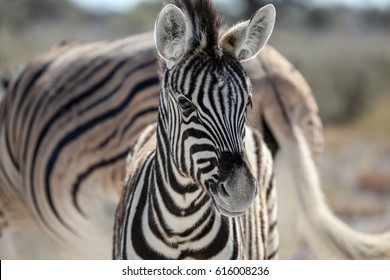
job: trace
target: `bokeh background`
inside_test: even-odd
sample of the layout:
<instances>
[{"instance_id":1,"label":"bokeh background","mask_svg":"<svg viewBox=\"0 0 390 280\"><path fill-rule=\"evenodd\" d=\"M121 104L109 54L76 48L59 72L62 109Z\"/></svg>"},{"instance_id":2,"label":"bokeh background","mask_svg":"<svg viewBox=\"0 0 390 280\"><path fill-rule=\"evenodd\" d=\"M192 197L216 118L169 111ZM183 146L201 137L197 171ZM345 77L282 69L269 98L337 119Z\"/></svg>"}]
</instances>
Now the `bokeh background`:
<instances>
[{"instance_id":1,"label":"bokeh background","mask_svg":"<svg viewBox=\"0 0 390 280\"><path fill-rule=\"evenodd\" d=\"M258 8L267 3L273 3L277 10L277 21L270 43L300 70L311 86L319 107L324 126L325 146L320 169L323 189L331 207L337 215L356 229L369 232L379 232L390 229L390 0L286 0L274 1L252 0L214 0L217 6L225 16L225 21L229 24L249 18ZM152 30L156 16L162 7L162 0L0 0L0 74L15 68L54 45L64 40L92 41L117 39L138 33ZM301 248L296 254L296 258L311 258L311 254L303 242Z\"/></svg>"}]
</instances>

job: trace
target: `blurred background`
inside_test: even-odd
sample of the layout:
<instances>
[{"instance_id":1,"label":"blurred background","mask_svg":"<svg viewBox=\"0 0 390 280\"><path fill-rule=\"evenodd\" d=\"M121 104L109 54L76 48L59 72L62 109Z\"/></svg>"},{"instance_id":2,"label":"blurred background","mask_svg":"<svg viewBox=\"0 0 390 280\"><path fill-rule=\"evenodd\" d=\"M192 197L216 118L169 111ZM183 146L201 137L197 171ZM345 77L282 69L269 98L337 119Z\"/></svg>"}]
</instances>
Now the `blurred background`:
<instances>
[{"instance_id":1,"label":"blurred background","mask_svg":"<svg viewBox=\"0 0 390 280\"><path fill-rule=\"evenodd\" d=\"M230 24L247 19L262 5L273 3L277 10L277 21L270 43L300 70L311 86L319 107L321 117L324 123L325 147L321 164L321 176L323 188L330 205L337 215L357 229L370 232L378 232L390 229L390 0L284 0L274 1L252 0L213 0L225 16L225 21ZM63 40L95 41L116 39L153 29L155 19L162 6L162 0L0 0L0 74L19 65ZM310 253L302 243L302 249L296 255L300 258L310 257Z\"/></svg>"}]
</instances>

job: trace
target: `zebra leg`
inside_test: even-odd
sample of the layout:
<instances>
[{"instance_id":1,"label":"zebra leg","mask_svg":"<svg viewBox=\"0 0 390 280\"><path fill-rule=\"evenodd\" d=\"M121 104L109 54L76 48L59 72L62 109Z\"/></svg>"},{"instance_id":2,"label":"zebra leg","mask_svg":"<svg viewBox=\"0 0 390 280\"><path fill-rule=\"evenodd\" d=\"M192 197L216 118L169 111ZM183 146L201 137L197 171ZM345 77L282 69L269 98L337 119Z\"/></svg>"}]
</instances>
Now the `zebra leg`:
<instances>
[{"instance_id":1,"label":"zebra leg","mask_svg":"<svg viewBox=\"0 0 390 280\"><path fill-rule=\"evenodd\" d=\"M264 179L259 182L262 186L264 194L264 200L263 204L265 209L267 225L266 239L265 241L266 251L265 259L278 259L279 255L279 237L277 207L277 189L275 185L275 176L274 165L271 154L269 150L265 144L263 144L262 152L257 155L261 160L259 166L259 178Z\"/></svg>"},{"instance_id":2,"label":"zebra leg","mask_svg":"<svg viewBox=\"0 0 390 280\"><path fill-rule=\"evenodd\" d=\"M267 259L278 259L279 253L278 254L279 248L279 235L277 217L277 196L276 192L274 176L272 176L269 181L266 191L266 201L268 217L268 232L267 255Z\"/></svg>"},{"instance_id":3,"label":"zebra leg","mask_svg":"<svg viewBox=\"0 0 390 280\"><path fill-rule=\"evenodd\" d=\"M252 169L256 174L259 186L259 195L252 210L253 217L249 217L247 223L251 230L247 230L248 236L246 237L247 241L247 248L253 248L247 253L249 259L274 259L278 258L279 240L279 236L277 218L277 191L275 185L273 159L270 151L264 142L261 135L257 130L247 130L246 147L250 153L248 156ZM261 231L261 236L254 240L250 237L252 231L260 233ZM262 244L255 244L258 240L262 240Z\"/></svg>"}]
</instances>

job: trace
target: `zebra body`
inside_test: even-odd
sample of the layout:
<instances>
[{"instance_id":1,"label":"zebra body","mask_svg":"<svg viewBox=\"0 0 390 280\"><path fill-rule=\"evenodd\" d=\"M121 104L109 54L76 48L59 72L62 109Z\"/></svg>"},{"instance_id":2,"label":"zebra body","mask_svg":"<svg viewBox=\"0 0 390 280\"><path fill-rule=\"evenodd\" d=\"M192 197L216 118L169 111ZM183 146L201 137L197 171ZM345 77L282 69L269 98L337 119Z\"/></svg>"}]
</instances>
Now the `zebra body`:
<instances>
[{"instance_id":1,"label":"zebra body","mask_svg":"<svg viewBox=\"0 0 390 280\"><path fill-rule=\"evenodd\" d=\"M275 13L272 5L263 7L249 21L233 27L219 39L219 21L209 1L176 1L175 5L167 5L157 17L155 31L156 45L159 53L166 63L161 84L159 112L157 118L156 131L132 157L122 196L116 215L114 245L114 258L121 259L265 259L274 258L277 254L276 204L272 180L272 159L260 137L244 126L246 109L251 100L250 84L239 61L252 58L266 42L273 28ZM266 193L270 194L266 201Z\"/></svg>"}]
</instances>

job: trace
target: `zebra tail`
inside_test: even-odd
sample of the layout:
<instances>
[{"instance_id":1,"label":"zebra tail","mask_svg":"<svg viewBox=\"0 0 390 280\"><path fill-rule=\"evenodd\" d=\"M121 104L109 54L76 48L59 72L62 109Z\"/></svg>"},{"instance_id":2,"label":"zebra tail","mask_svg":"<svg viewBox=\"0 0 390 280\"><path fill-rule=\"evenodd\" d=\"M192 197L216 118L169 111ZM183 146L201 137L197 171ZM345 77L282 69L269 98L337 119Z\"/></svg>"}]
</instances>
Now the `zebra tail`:
<instances>
[{"instance_id":1,"label":"zebra tail","mask_svg":"<svg viewBox=\"0 0 390 280\"><path fill-rule=\"evenodd\" d=\"M291 178L298 198L298 210L303 233L312 249L319 259L390 259L390 231L380 234L372 234L360 232L352 228L336 217L327 204L321 189L319 174L315 164L310 154L309 146L301 130L298 126L293 126L293 137L289 138L282 147L280 156L289 162Z\"/></svg>"}]
</instances>

